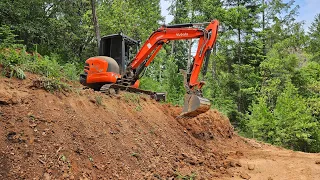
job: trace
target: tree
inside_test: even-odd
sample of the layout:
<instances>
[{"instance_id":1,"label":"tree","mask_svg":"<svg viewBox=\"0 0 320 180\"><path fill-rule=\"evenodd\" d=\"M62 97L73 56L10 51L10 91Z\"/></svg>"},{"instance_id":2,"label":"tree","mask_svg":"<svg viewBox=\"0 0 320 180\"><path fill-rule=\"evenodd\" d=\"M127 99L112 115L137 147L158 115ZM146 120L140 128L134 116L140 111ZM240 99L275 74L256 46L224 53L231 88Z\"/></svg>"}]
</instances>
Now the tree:
<instances>
[{"instance_id":1,"label":"tree","mask_svg":"<svg viewBox=\"0 0 320 180\"><path fill-rule=\"evenodd\" d=\"M277 132L278 136L275 142L295 150L301 150L309 152L313 148L309 146L315 142L319 141L318 137L319 133L319 125L312 116L311 112L305 101L298 93L297 89L291 83L287 83L285 89L278 98L276 106L274 110L274 116L277 120Z\"/></svg>"},{"instance_id":2,"label":"tree","mask_svg":"<svg viewBox=\"0 0 320 180\"><path fill-rule=\"evenodd\" d=\"M314 21L309 28L310 43L309 44L308 50L313 56L313 60L320 63L320 14L317 14L315 17Z\"/></svg>"},{"instance_id":3,"label":"tree","mask_svg":"<svg viewBox=\"0 0 320 180\"><path fill-rule=\"evenodd\" d=\"M94 26L96 36L98 49L100 48L100 41L101 37L100 33L100 29L98 21L98 19L96 11L96 0L92 0L90 1L91 3L92 15L92 19Z\"/></svg>"},{"instance_id":4,"label":"tree","mask_svg":"<svg viewBox=\"0 0 320 180\"><path fill-rule=\"evenodd\" d=\"M89 9L89 3L85 0L66 1L54 0L36 0L26 1L18 0L14 1L6 0L0 1L0 24L6 24L18 34L17 39L21 39L29 51L35 50L35 45L39 53L43 55L48 55L52 53L58 54L60 56L60 60L64 62L69 62L71 61L76 62L83 61L84 57L87 57L93 51L90 43L94 34L90 32L84 19L84 15Z\"/></svg>"}]
</instances>

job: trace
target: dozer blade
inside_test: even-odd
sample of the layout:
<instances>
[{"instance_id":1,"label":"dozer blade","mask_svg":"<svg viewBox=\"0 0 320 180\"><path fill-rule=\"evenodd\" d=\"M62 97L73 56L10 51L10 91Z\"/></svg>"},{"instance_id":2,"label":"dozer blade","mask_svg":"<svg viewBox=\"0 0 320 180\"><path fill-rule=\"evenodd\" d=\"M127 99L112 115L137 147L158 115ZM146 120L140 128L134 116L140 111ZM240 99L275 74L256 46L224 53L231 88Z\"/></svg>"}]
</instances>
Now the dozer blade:
<instances>
[{"instance_id":1,"label":"dozer blade","mask_svg":"<svg viewBox=\"0 0 320 180\"><path fill-rule=\"evenodd\" d=\"M180 115L180 117L195 117L200 114L207 112L210 108L211 104L209 100L205 98L198 96L194 94L186 94L184 100L184 104L183 111Z\"/></svg>"}]
</instances>

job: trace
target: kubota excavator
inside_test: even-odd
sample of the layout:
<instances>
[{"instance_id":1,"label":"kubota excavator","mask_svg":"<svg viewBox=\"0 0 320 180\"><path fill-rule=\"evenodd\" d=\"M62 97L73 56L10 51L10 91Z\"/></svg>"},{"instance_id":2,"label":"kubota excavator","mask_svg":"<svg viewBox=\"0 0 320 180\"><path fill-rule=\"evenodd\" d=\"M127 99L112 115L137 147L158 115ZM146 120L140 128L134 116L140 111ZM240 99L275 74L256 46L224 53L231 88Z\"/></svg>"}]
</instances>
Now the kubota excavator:
<instances>
[{"instance_id":1,"label":"kubota excavator","mask_svg":"<svg viewBox=\"0 0 320 180\"><path fill-rule=\"evenodd\" d=\"M102 92L115 93L122 90L147 94L157 100L164 99L166 94L138 89L139 85L139 79L141 74L146 67L150 65L156 55L164 44L172 40L182 40L199 38L198 47L193 62L192 68L190 68L190 72L184 73L185 79L186 94L184 100L184 104L182 116L193 117L205 112L209 110L211 105L209 100L203 97L202 93L203 81L198 81L198 76L205 61L208 62L211 52L216 40L217 36L219 22L213 19L205 28L198 27L203 24L196 24L190 23L186 24L164 25L152 33L132 60L130 62L131 51L137 50L140 42L121 34L117 34L106 36L101 39L99 51L99 56L88 58L85 63L84 74L80 74L80 83L88 87Z\"/></svg>"}]
</instances>

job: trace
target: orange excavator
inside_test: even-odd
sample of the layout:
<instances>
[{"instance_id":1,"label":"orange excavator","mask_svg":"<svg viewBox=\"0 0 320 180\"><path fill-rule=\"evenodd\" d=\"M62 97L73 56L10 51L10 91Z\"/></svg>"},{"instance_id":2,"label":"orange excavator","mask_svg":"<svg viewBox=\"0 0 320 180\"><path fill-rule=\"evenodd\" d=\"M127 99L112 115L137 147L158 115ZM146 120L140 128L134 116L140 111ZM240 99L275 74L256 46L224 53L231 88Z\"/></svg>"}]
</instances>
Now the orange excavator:
<instances>
[{"instance_id":1,"label":"orange excavator","mask_svg":"<svg viewBox=\"0 0 320 180\"><path fill-rule=\"evenodd\" d=\"M193 59L193 64L188 73L184 71L186 94L184 100L184 104L182 116L193 117L205 112L209 110L211 104L209 100L203 97L201 89L205 83L197 80L204 63L205 69L213 47L216 41L219 22L216 20L209 22L206 28L200 28L204 23L198 24L190 23L186 24L164 25L152 33L143 45L139 51L138 49L140 42L121 34L116 34L103 37L100 42L99 56L88 58L85 63L84 73L80 75L80 83L92 89L106 93L116 93L121 90L132 92L148 94L153 98L157 100L165 100L165 93L158 93L139 89L139 80L143 71L153 60L163 45L173 40L199 39L197 51ZM138 53L130 60L134 51Z\"/></svg>"}]
</instances>

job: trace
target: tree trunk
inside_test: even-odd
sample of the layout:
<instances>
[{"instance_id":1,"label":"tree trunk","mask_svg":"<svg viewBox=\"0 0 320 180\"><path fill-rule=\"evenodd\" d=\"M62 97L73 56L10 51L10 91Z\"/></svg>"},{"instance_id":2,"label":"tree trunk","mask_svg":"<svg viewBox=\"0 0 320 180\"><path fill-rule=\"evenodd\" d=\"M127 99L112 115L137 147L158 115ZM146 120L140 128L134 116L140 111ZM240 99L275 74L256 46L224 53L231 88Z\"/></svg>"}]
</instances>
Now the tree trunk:
<instances>
[{"instance_id":1,"label":"tree trunk","mask_svg":"<svg viewBox=\"0 0 320 180\"><path fill-rule=\"evenodd\" d=\"M98 49L100 48L100 41L101 37L100 34L100 30L97 16L95 4L96 0L91 0L92 14L92 19L94 26L96 36Z\"/></svg>"},{"instance_id":2,"label":"tree trunk","mask_svg":"<svg viewBox=\"0 0 320 180\"><path fill-rule=\"evenodd\" d=\"M263 7L264 8L262 14L262 31L265 32L265 8ZM263 53L265 59L266 53L266 38L264 34L263 37ZM265 0L262 0L262 4L264 7L265 3Z\"/></svg>"}]
</instances>

